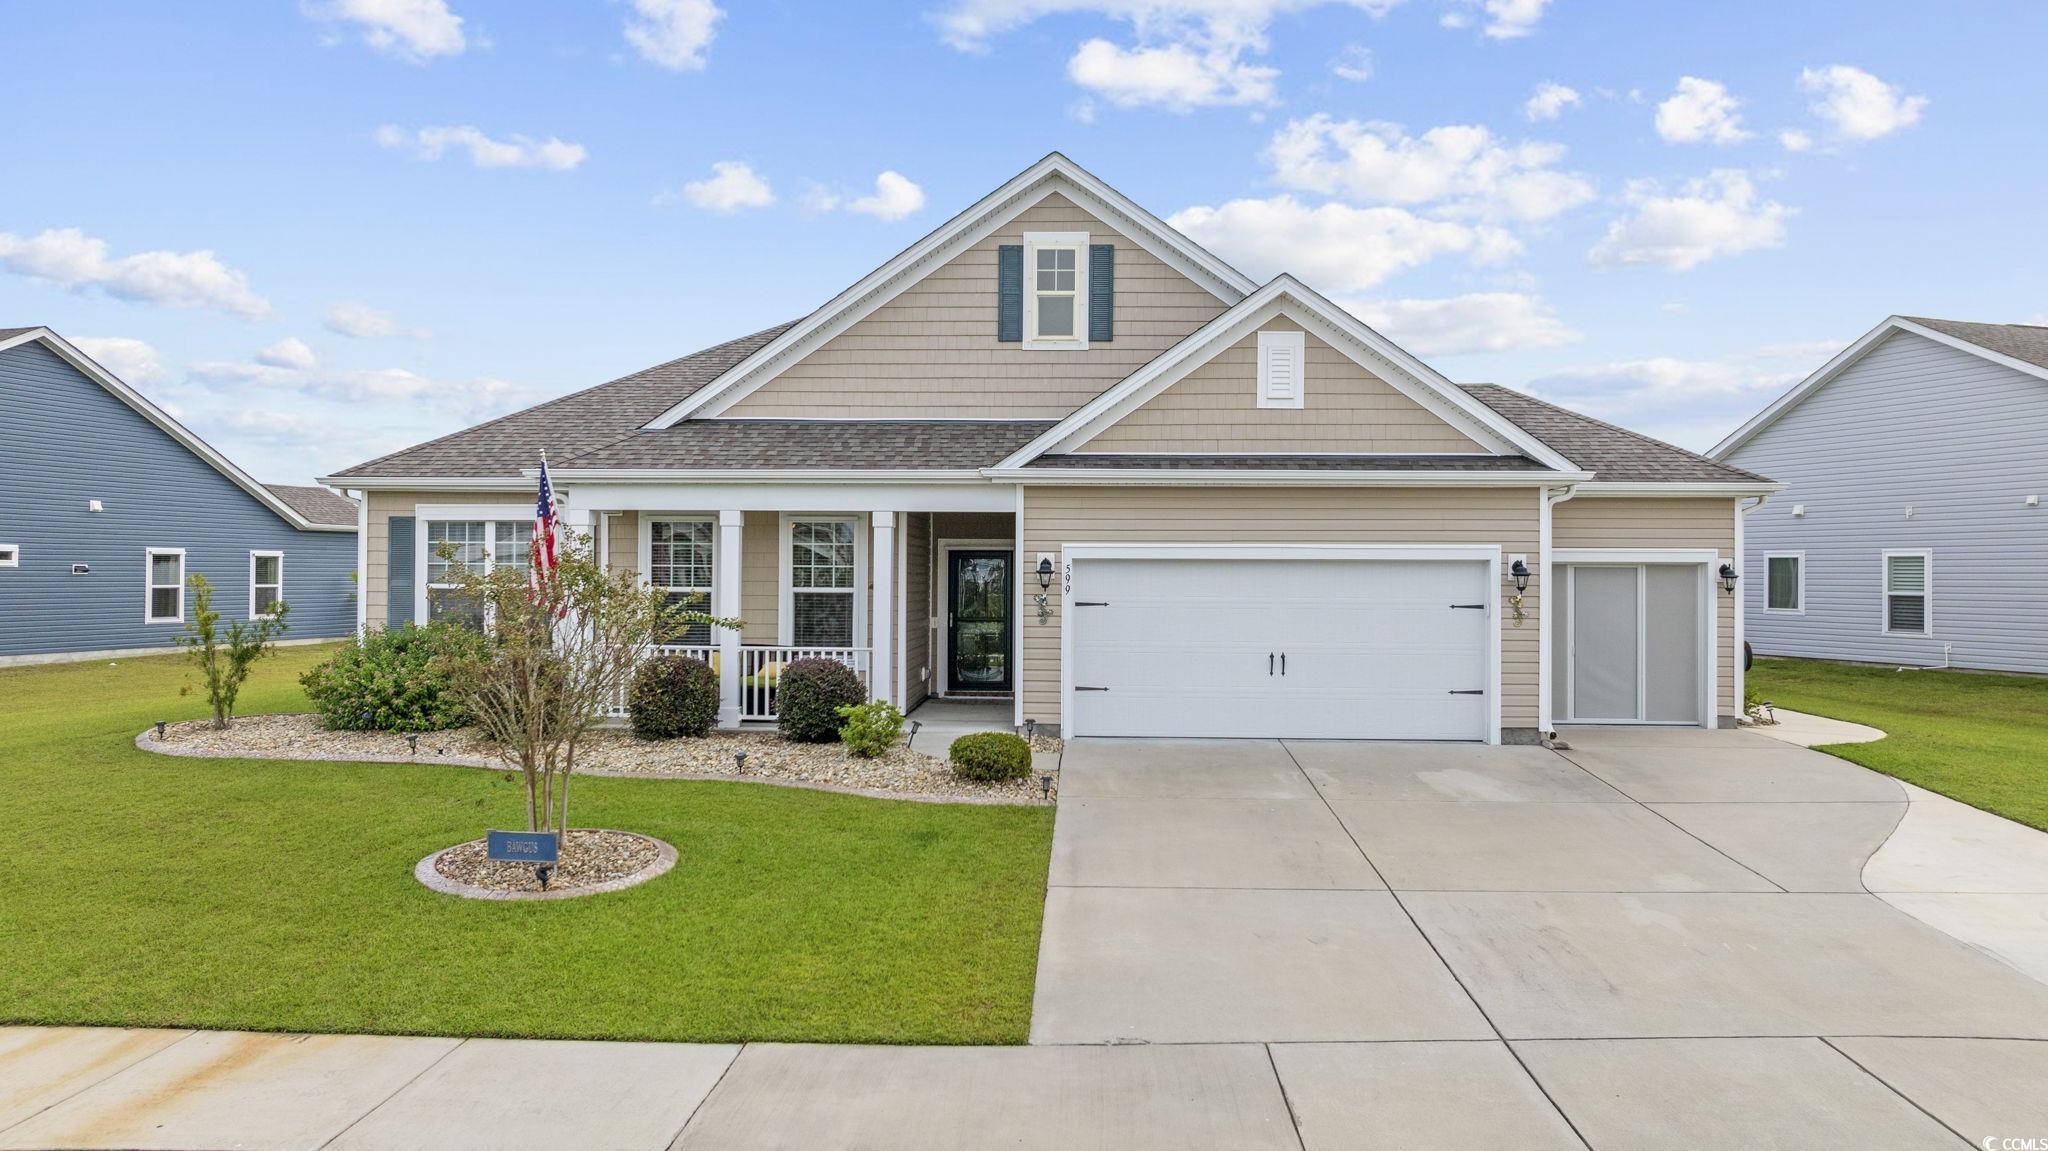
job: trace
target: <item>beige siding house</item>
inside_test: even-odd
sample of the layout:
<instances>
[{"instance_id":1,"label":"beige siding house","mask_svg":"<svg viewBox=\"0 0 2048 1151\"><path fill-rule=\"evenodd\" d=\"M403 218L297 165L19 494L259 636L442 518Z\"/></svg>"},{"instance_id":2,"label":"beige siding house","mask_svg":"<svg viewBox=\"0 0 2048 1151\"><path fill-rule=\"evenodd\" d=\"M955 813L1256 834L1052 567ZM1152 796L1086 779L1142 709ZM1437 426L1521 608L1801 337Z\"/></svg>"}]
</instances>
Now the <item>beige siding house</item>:
<instances>
[{"instance_id":1,"label":"beige siding house","mask_svg":"<svg viewBox=\"0 0 2048 1151\"><path fill-rule=\"evenodd\" d=\"M875 695L914 709L934 699L1005 700L1013 716L1077 736L1214 736L1519 741L1582 722L1728 725L1739 712L1741 612L1728 586L1741 563L1742 515L1775 487L1765 479L1496 386L1454 384L1288 275L1257 285L1061 155L1039 161L808 316L324 478L367 495L364 628L426 620L460 609L438 594L449 564L521 563L536 469L545 450L566 525L590 536L607 563L746 624L739 632L674 637L673 649L717 660L726 724L773 718L776 671L793 658L831 658L853 666Z\"/></svg>"}]
</instances>

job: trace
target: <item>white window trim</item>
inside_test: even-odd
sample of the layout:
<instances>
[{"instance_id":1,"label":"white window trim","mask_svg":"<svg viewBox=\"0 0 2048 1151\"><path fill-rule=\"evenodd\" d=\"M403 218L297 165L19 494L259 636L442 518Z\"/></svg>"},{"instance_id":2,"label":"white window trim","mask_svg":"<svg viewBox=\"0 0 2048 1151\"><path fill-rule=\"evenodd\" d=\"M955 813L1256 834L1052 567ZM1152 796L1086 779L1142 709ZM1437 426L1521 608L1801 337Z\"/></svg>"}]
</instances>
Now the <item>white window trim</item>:
<instances>
[{"instance_id":1,"label":"white window trim","mask_svg":"<svg viewBox=\"0 0 2048 1151\"><path fill-rule=\"evenodd\" d=\"M186 548L145 548L145 571L144 624L183 623L185 618L186 582L187 573ZM179 559L178 585L178 613L171 617L158 617L153 614L153 593L159 586L154 581L154 562L157 557L174 555Z\"/></svg>"},{"instance_id":2,"label":"white window trim","mask_svg":"<svg viewBox=\"0 0 2048 1151\"><path fill-rule=\"evenodd\" d=\"M718 603L717 584L720 542L719 518L716 513L692 512L649 512L640 514L637 545L638 572L643 583L650 587L666 591L704 592L708 597L706 611L713 611ZM652 578L652 529L656 522L707 524L711 530L712 564L711 568L712 582L701 588L669 586L655 583ZM709 646L717 647L717 634L715 628Z\"/></svg>"},{"instance_id":3,"label":"white window trim","mask_svg":"<svg viewBox=\"0 0 2048 1151\"><path fill-rule=\"evenodd\" d=\"M1089 347L1090 294L1089 273L1090 234L1086 232L1024 232L1023 259L1023 349L1028 350L1051 351L1086 351ZM1072 248L1076 250L1075 286L1075 333L1073 337L1040 338L1037 333L1036 253L1042 248Z\"/></svg>"},{"instance_id":4,"label":"white window trim","mask_svg":"<svg viewBox=\"0 0 2048 1151\"><path fill-rule=\"evenodd\" d=\"M429 620L428 595L429 560L433 557L428 540L429 522L480 521L484 523L485 571L489 571L495 563L495 529L498 522L532 523L531 500L525 504L447 505L419 505L415 507L414 600L414 622L424 626Z\"/></svg>"},{"instance_id":5,"label":"white window trim","mask_svg":"<svg viewBox=\"0 0 2048 1151\"><path fill-rule=\"evenodd\" d=\"M256 579L257 561L261 558L275 558L277 562L277 602L284 603L284 552L275 550L252 550L249 554L249 588L248 619L274 618L274 613L258 613L256 605L256 594L259 586Z\"/></svg>"},{"instance_id":6,"label":"white window trim","mask_svg":"<svg viewBox=\"0 0 2048 1151\"><path fill-rule=\"evenodd\" d=\"M1263 330L1257 333L1257 408L1300 409L1305 406L1306 378L1305 351L1305 331ZM1291 398L1273 398L1269 392L1269 347L1291 345L1296 371L1294 393Z\"/></svg>"},{"instance_id":7,"label":"white window trim","mask_svg":"<svg viewBox=\"0 0 2048 1151\"><path fill-rule=\"evenodd\" d=\"M1889 635L1932 637L1934 618L1934 567L1932 550L1886 550L1881 553L1879 577L1880 603L1880 634ZM1920 594L1923 602L1923 629L1918 631L1905 631L1892 628L1889 621L1889 602L1892 595L1889 588L1889 567L1893 557L1920 557L1923 562L1923 588Z\"/></svg>"},{"instance_id":8,"label":"white window trim","mask_svg":"<svg viewBox=\"0 0 2048 1151\"><path fill-rule=\"evenodd\" d=\"M19 545L6 543L0 543L0 568L19 568L21 552Z\"/></svg>"},{"instance_id":9,"label":"white window trim","mask_svg":"<svg viewBox=\"0 0 2048 1151\"><path fill-rule=\"evenodd\" d=\"M1805 577L1806 573L1806 557L1804 551L1781 551L1765 553L1763 605L1765 613L1776 615L1806 615ZM1791 559L1797 561L1797 580L1795 590L1796 606L1792 608L1775 608L1770 606L1770 563L1777 559Z\"/></svg>"},{"instance_id":10,"label":"white window trim","mask_svg":"<svg viewBox=\"0 0 2048 1151\"><path fill-rule=\"evenodd\" d=\"M868 517L864 514L828 513L783 513L780 518L778 537L778 645L785 647L796 646L793 639L793 525L798 522L845 522L854 526L853 649L868 647Z\"/></svg>"}]
</instances>

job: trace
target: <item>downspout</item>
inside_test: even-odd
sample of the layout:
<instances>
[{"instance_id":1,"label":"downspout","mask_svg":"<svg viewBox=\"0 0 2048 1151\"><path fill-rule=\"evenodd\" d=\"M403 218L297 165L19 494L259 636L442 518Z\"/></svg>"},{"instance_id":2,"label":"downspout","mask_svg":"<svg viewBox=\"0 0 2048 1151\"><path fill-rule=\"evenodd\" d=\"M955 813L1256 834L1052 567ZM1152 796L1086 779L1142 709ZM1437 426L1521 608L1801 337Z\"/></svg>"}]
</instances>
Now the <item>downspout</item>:
<instances>
[{"instance_id":1,"label":"downspout","mask_svg":"<svg viewBox=\"0 0 2048 1151\"><path fill-rule=\"evenodd\" d=\"M367 597L370 574L368 568L369 517L368 492L363 489L355 489L358 502L355 595L356 620L355 633L356 642L359 646L367 639L368 619ZM387 600L390 593L387 586Z\"/></svg>"},{"instance_id":2,"label":"downspout","mask_svg":"<svg viewBox=\"0 0 2048 1151\"><path fill-rule=\"evenodd\" d=\"M1539 528L1539 587L1542 600L1539 609L1539 658L1538 677L1539 699L1538 718L1539 738L1547 742L1556 738L1553 710L1553 687L1551 679L1554 662L1551 599L1553 593L1552 570L1552 516L1554 507L1575 497L1578 484L1540 489Z\"/></svg>"},{"instance_id":3,"label":"downspout","mask_svg":"<svg viewBox=\"0 0 2048 1151\"><path fill-rule=\"evenodd\" d=\"M1741 580L1746 574L1745 543L1745 522L1748 515L1762 507L1770 496L1765 494L1737 500L1734 528L1734 565L1738 576L1737 587L1733 594L1733 693L1737 724L1746 716L1745 605L1746 591Z\"/></svg>"}]
</instances>

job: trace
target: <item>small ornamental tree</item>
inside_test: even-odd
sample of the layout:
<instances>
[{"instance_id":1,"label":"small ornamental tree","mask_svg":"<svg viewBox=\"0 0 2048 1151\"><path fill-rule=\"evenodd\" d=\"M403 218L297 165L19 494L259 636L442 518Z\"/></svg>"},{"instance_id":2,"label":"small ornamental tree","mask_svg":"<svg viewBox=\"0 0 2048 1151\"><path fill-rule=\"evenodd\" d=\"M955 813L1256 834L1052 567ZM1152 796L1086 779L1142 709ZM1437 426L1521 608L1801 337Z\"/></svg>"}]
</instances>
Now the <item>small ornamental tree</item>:
<instances>
[{"instance_id":1,"label":"small ornamental tree","mask_svg":"<svg viewBox=\"0 0 2048 1151\"><path fill-rule=\"evenodd\" d=\"M521 773L526 787L528 831L567 831L570 779L582 739L624 695L640 662L649 655L657 637L697 623L736 629L741 623L671 606L664 591L647 586L633 570L608 571L597 560L588 536L564 531L558 551L558 568L537 588L530 588L527 567L502 563L481 574L453 561L447 567L454 595L484 605L484 630L489 643L488 657L448 667L481 735L498 747L501 760ZM454 560L453 548L444 545L443 554Z\"/></svg>"},{"instance_id":2,"label":"small ornamental tree","mask_svg":"<svg viewBox=\"0 0 2048 1151\"><path fill-rule=\"evenodd\" d=\"M274 650L274 640L286 631L287 604L279 599L270 615L247 621L232 621L225 630L219 628L220 613L212 608L213 589L205 576L194 574L186 580L193 593L193 612L177 639L204 680L215 730L230 727L238 694L254 662Z\"/></svg>"}]
</instances>

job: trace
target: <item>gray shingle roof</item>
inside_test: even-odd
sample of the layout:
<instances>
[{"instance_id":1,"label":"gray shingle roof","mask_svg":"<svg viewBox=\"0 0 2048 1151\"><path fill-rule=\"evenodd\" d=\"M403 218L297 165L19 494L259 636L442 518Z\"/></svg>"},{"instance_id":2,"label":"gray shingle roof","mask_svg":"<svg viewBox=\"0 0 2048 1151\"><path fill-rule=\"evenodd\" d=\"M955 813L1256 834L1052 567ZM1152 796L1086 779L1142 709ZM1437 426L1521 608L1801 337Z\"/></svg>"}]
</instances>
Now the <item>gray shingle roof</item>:
<instances>
[{"instance_id":1,"label":"gray shingle roof","mask_svg":"<svg viewBox=\"0 0 2048 1151\"><path fill-rule=\"evenodd\" d=\"M629 435L778 336L791 325L783 324L334 473L334 478L457 477L515 476L537 465L543 449L558 466L567 459Z\"/></svg>"},{"instance_id":2,"label":"gray shingle roof","mask_svg":"<svg viewBox=\"0 0 2048 1151\"><path fill-rule=\"evenodd\" d=\"M1595 473L1595 482L1711 482L1734 483L1761 482L1762 477L1652 438L1494 384L1469 384L1460 386L1477 399L1583 469Z\"/></svg>"},{"instance_id":3,"label":"gray shingle roof","mask_svg":"<svg viewBox=\"0 0 2048 1151\"><path fill-rule=\"evenodd\" d=\"M1053 426L1053 421L796 421L718 419L686 421L668 429L635 431L600 448L558 461L556 469L969 469L991 466Z\"/></svg>"},{"instance_id":4,"label":"gray shingle roof","mask_svg":"<svg viewBox=\"0 0 2048 1151\"><path fill-rule=\"evenodd\" d=\"M323 486L264 484L266 489L310 522L316 524L355 527L358 521L356 502Z\"/></svg>"},{"instance_id":5,"label":"gray shingle roof","mask_svg":"<svg viewBox=\"0 0 2048 1151\"><path fill-rule=\"evenodd\" d=\"M1389 455L1239 455L1231 456L1073 453L1041 456L1025 466L1036 469L1141 469L1150 468L1198 471L1267 470L1360 470L1473 472L1543 470L1543 465L1524 456Z\"/></svg>"},{"instance_id":6,"label":"gray shingle roof","mask_svg":"<svg viewBox=\"0 0 2048 1151\"><path fill-rule=\"evenodd\" d=\"M2040 367L2048 367L2048 327L2032 325L1984 323L1948 320L1911 316L1900 316L1899 318L2009 357Z\"/></svg>"},{"instance_id":7,"label":"gray shingle roof","mask_svg":"<svg viewBox=\"0 0 2048 1151\"><path fill-rule=\"evenodd\" d=\"M4 341L37 329L32 327L0 327L0 341Z\"/></svg>"}]
</instances>

